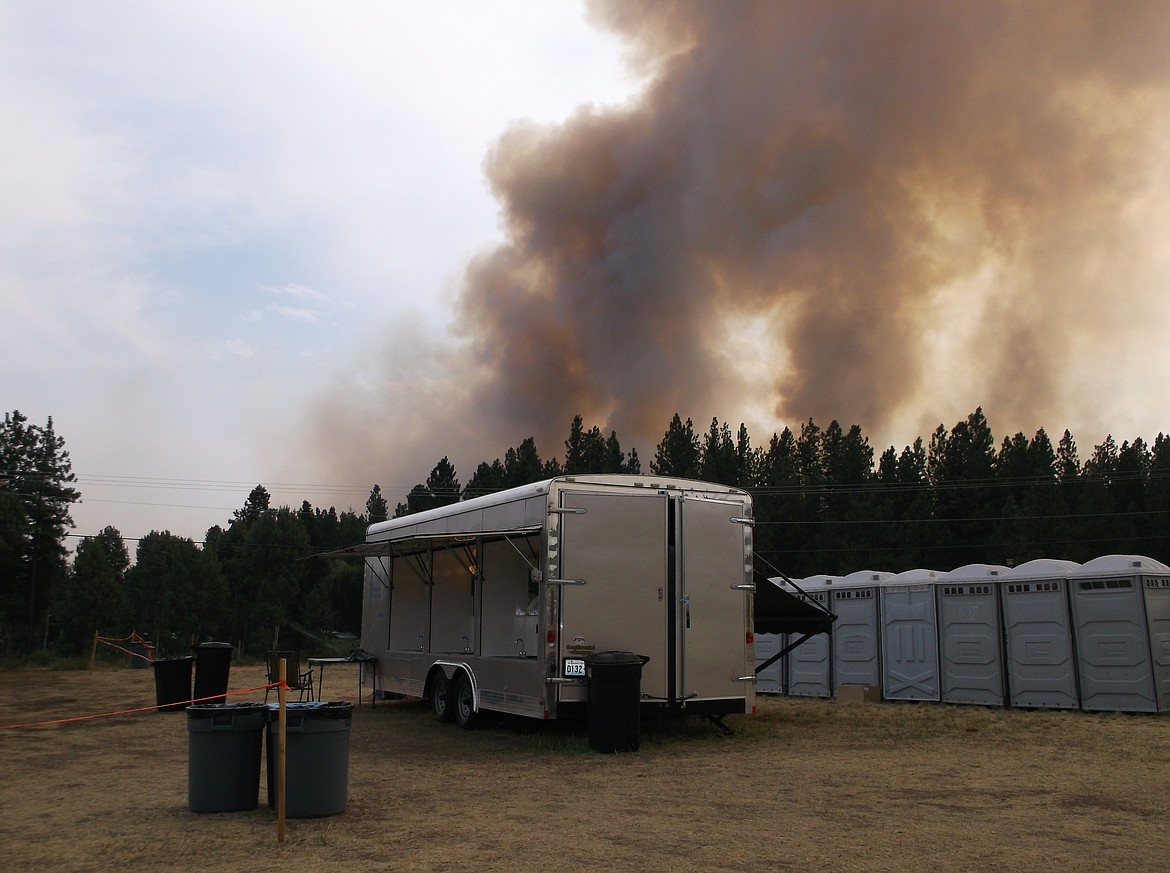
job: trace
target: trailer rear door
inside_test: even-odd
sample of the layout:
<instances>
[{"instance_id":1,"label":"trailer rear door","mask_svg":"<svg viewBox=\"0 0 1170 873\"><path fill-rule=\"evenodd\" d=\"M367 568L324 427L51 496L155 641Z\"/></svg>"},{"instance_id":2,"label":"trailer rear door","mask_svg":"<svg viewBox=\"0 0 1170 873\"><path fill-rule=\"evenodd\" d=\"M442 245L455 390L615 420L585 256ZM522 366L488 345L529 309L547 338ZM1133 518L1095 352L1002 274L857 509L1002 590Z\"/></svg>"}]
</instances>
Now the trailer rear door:
<instances>
[{"instance_id":1,"label":"trailer rear door","mask_svg":"<svg viewBox=\"0 0 1170 873\"><path fill-rule=\"evenodd\" d=\"M561 636L567 656L579 657L592 651L628 651L651 658L642 669L642 694L651 698L668 699L668 609L667 550L668 500L659 493L600 493L566 490L561 494L561 575L585 584L564 586L561 591Z\"/></svg>"},{"instance_id":2,"label":"trailer rear door","mask_svg":"<svg viewBox=\"0 0 1170 873\"><path fill-rule=\"evenodd\" d=\"M678 551L679 579L679 696L684 700L706 700L745 697L746 687L740 677L754 673L754 653L749 656L746 634L748 625L748 591L742 587L750 581L746 564L746 527L738 521L747 511L741 503L701 498L684 498L678 501L680 534Z\"/></svg>"}]
</instances>

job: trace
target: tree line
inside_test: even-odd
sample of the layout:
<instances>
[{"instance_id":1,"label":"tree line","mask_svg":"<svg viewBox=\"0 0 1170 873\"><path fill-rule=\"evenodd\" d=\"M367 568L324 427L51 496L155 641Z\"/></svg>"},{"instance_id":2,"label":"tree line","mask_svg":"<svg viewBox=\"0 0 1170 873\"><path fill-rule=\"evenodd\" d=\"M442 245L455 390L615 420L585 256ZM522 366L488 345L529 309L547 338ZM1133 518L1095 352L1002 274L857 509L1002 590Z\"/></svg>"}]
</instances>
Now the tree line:
<instances>
[{"instance_id":1,"label":"tree line","mask_svg":"<svg viewBox=\"0 0 1170 873\"><path fill-rule=\"evenodd\" d=\"M773 434L766 445L754 446L744 424L735 431L714 417L705 431L674 414L649 464L650 474L706 480L744 489L754 495L754 548L764 568L774 567L795 578L820 573L841 574L860 569L896 571L919 567L947 570L972 562L1014 565L1040 556L1083 561L1107 553L1143 554L1170 563L1170 438L1160 433L1151 446L1139 438L1118 445L1110 435L1082 463L1074 438L1066 429L1055 445L1044 430L996 440L981 408L964 419L898 450L891 446L877 456L860 427L808 422ZM95 630L135 629L155 640L161 654L183 654L193 640L228 639L243 653L259 655L278 644L309 642L328 630L358 631L361 621L361 563L320 554L363 540L366 526L391 515L380 485L373 486L363 511L271 505L269 492L259 484L225 525L211 527L202 543L157 530L138 541L133 563L121 534L113 526L82 540L68 560L69 506L80 497L66 447L50 418L44 426L31 425L18 411L6 415L0 435L0 655L50 648L67 655L86 651ZM615 431L606 434L574 417L561 455L542 458L531 436L493 461L480 461L465 485L446 456L395 505L394 518L560 475L644 472L636 450L624 451Z\"/></svg>"}]
</instances>

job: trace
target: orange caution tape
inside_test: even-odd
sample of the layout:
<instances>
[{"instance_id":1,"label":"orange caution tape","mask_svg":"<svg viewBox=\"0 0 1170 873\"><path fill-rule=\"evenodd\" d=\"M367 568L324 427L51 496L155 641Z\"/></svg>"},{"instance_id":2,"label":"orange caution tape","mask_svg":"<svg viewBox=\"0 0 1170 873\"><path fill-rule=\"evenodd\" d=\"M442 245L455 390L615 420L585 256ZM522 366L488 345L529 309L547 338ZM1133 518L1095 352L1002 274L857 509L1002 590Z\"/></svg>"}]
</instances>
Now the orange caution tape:
<instances>
[{"instance_id":1,"label":"orange caution tape","mask_svg":"<svg viewBox=\"0 0 1170 873\"><path fill-rule=\"evenodd\" d=\"M158 710L159 704L132 709L60 719L20 724L0 725L0 730L39 727L85 721L107 717ZM218 694L186 701L175 701L164 705L184 705L218 699L224 696L230 696L253 693L257 691L280 687L281 683L277 682L252 688L229 692L224 695ZM287 682L285 689L288 690Z\"/></svg>"}]
</instances>

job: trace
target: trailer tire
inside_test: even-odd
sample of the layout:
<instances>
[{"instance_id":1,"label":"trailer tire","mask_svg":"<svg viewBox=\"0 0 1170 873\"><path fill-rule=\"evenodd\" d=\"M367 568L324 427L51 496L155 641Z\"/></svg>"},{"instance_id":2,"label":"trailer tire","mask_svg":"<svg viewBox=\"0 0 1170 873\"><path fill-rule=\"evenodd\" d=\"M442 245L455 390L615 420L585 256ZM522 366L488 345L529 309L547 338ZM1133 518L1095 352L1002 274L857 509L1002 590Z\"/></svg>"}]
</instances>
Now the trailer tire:
<instances>
[{"instance_id":1,"label":"trailer tire","mask_svg":"<svg viewBox=\"0 0 1170 873\"><path fill-rule=\"evenodd\" d=\"M465 729L473 729L479 724L479 714L474 707L474 694L470 680L465 672L460 671L453 681L453 688L451 696L451 706L455 723Z\"/></svg>"},{"instance_id":2,"label":"trailer tire","mask_svg":"<svg viewBox=\"0 0 1170 873\"><path fill-rule=\"evenodd\" d=\"M430 702L432 715L436 722L449 723L454 720L453 691L451 682L443 670L439 669L431 681L430 688Z\"/></svg>"}]
</instances>

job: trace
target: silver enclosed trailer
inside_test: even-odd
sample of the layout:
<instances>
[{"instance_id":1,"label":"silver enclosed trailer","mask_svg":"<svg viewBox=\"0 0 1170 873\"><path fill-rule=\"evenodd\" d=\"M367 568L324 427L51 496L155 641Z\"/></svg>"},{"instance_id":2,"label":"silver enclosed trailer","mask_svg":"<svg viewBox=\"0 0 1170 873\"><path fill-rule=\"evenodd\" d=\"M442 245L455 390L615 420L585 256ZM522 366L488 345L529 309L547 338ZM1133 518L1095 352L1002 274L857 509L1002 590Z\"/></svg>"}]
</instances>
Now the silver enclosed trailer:
<instances>
[{"instance_id":1,"label":"silver enclosed trailer","mask_svg":"<svg viewBox=\"0 0 1170 873\"><path fill-rule=\"evenodd\" d=\"M641 704L712 717L754 709L754 658L751 499L745 491L725 486L656 476L586 475L552 479L369 526L365 543L348 551L365 557L362 647L376 658L380 692L431 699L434 717L470 726L482 709L549 720L580 712L588 699L587 666L592 656L609 651L642 656Z\"/></svg>"}]
</instances>

